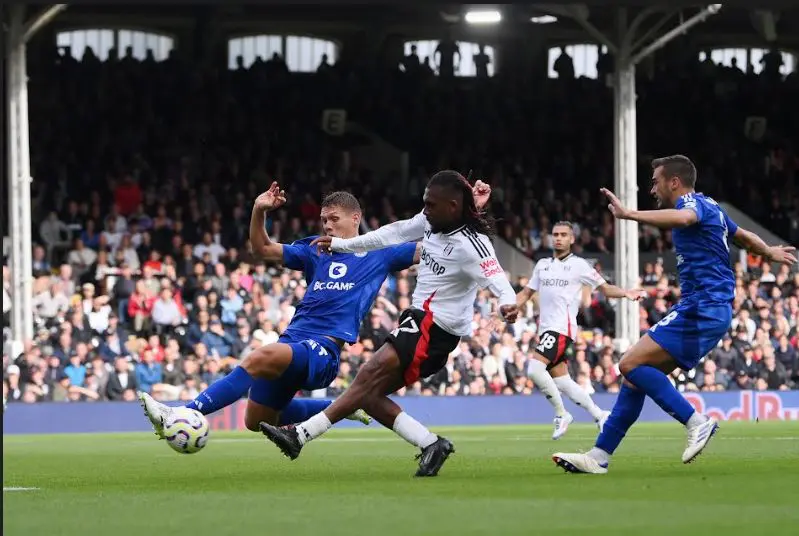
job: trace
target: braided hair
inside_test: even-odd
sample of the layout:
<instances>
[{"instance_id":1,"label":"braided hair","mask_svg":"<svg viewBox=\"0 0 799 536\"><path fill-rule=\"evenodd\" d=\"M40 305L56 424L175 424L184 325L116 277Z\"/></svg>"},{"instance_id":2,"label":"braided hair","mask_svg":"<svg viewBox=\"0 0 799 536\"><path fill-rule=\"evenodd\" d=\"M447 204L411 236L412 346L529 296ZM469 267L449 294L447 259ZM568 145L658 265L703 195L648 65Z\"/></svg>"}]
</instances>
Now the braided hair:
<instances>
[{"instance_id":1,"label":"braided hair","mask_svg":"<svg viewBox=\"0 0 799 536\"><path fill-rule=\"evenodd\" d=\"M428 182L428 186L436 186L445 187L462 194L463 204L463 210L462 215L463 223L476 232L490 236L495 235L495 221L483 211L478 210L475 203L472 187L466 179L459 172L451 170L444 170L436 173Z\"/></svg>"}]
</instances>

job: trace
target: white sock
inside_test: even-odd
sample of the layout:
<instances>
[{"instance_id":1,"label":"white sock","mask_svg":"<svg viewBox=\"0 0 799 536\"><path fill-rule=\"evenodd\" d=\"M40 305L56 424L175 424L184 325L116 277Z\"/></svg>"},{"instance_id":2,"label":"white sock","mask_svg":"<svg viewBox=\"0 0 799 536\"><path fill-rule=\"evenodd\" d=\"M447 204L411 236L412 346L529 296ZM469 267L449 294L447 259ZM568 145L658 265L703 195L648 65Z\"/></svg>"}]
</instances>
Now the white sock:
<instances>
[{"instance_id":1,"label":"white sock","mask_svg":"<svg viewBox=\"0 0 799 536\"><path fill-rule=\"evenodd\" d=\"M688 428L692 428L704 424L708 420L706 416L695 411L692 415L687 422L685 426Z\"/></svg>"},{"instance_id":2,"label":"white sock","mask_svg":"<svg viewBox=\"0 0 799 536\"><path fill-rule=\"evenodd\" d=\"M600 464L609 464L610 458L612 456L605 451L596 447L594 447L586 454L596 460Z\"/></svg>"},{"instance_id":3,"label":"white sock","mask_svg":"<svg viewBox=\"0 0 799 536\"><path fill-rule=\"evenodd\" d=\"M331 422L324 412L320 412L302 423L296 426L296 430L298 433L299 440L302 445L314 439L328 431L332 426Z\"/></svg>"},{"instance_id":4,"label":"white sock","mask_svg":"<svg viewBox=\"0 0 799 536\"><path fill-rule=\"evenodd\" d=\"M582 388L567 374L566 375L554 378L554 381L560 391L563 393L576 404L588 411L595 420L600 419L603 412L593 401L589 394Z\"/></svg>"},{"instance_id":5,"label":"white sock","mask_svg":"<svg viewBox=\"0 0 799 536\"><path fill-rule=\"evenodd\" d=\"M531 359L528 369L528 376L532 379L536 386L546 397L555 410L555 416L563 416L566 412L558 387L547 370L545 364L535 359Z\"/></svg>"},{"instance_id":6,"label":"white sock","mask_svg":"<svg viewBox=\"0 0 799 536\"><path fill-rule=\"evenodd\" d=\"M401 412L397 417L393 425L393 431L412 445L423 449L434 443L438 440L438 436L430 431L423 425L405 412Z\"/></svg>"}]
</instances>

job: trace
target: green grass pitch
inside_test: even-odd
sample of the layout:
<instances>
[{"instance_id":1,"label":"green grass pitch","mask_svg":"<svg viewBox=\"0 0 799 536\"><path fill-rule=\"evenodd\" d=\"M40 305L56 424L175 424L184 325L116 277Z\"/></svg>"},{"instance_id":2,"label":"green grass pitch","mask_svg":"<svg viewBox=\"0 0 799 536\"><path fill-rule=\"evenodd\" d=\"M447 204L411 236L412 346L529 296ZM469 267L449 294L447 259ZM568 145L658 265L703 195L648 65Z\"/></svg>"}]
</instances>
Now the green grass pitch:
<instances>
[{"instance_id":1,"label":"green grass pitch","mask_svg":"<svg viewBox=\"0 0 799 536\"><path fill-rule=\"evenodd\" d=\"M415 479L415 450L386 430L338 430L309 445L298 460L291 462L256 434L213 432L207 448L195 455L179 455L149 434L5 436L3 442L4 536L148 536L152 534L292 536L363 535L371 536L584 534L597 535L799 535L799 422L761 423L725 423L707 451L691 466L680 463L685 437L682 427L672 424L637 424L619 450L608 475L569 475L553 465L550 453L588 449L596 435L593 427L575 425L559 443L549 439L550 427L486 427L438 429L455 443L457 451L436 479Z\"/></svg>"}]
</instances>

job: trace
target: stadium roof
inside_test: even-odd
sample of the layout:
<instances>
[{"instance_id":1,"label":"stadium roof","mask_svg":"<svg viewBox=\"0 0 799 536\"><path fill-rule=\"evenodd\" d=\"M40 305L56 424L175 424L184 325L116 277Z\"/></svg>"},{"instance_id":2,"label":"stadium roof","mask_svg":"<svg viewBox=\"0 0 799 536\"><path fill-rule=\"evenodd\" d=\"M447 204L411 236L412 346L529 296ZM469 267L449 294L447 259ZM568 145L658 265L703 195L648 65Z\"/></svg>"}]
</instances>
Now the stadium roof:
<instances>
[{"instance_id":1,"label":"stadium roof","mask_svg":"<svg viewBox=\"0 0 799 536\"><path fill-rule=\"evenodd\" d=\"M544 3L529 3L468 5L443 3L393 3L389 2L347 3L319 0L314 6L300 5L289 0L257 0L247 5L224 3L216 5L196 6L176 4L73 4L55 20L56 26L86 26L94 22L108 24L119 17L119 26L134 19L139 25L148 20L165 29L170 23L179 24L212 14L213 19L233 27L256 26L263 21L271 24L308 22L312 24L322 22L329 27L337 25L353 29L406 33L410 30L418 34L438 30L450 24L462 25L463 16L469 9L499 9L502 13L502 35L520 35L534 30L548 36L556 37L579 32L584 33L584 28L573 16L582 13L592 25L608 35L615 35L619 4L626 6L629 22L646 9L651 13L644 29L669 12L672 16L664 28L671 28L708 5L688 0L623 0L619 2L604 0L585 0L580 3L555 0ZM762 15L756 16L750 0L733 0L723 3L724 8L701 25L699 31L704 35L744 36L747 41L760 41L765 44L769 35L784 48L799 49L799 3L795 0L759 0L756 4ZM531 18L554 13L558 21L548 24L533 24ZM31 6L30 11L40 10L44 6Z\"/></svg>"}]
</instances>

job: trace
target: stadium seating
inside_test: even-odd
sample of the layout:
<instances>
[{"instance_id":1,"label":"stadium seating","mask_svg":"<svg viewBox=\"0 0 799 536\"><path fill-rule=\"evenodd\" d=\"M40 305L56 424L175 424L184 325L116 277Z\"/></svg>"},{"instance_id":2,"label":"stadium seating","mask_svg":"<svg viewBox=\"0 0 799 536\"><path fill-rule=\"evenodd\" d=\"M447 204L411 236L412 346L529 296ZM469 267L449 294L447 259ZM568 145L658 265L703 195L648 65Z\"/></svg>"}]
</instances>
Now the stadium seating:
<instances>
[{"instance_id":1,"label":"stadium seating","mask_svg":"<svg viewBox=\"0 0 799 536\"><path fill-rule=\"evenodd\" d=\"M360 73L337 68L315 75L293 75L273 66L219 72L175 60L102 62L89 56L77 63L67 56L31 75L31 143L35 181L34 301L37 326L36 339L4 356L4 389L10 402L132 400L135 388L145 389L161 400L190 400L253 348L276 340L305 292L301 275L252 260L246 247L251 200L275 177L288 192L288 207L269 216L270 235L284 243L317 232L320 195L337 187L356 192L366 212L365 230L412 213L417 208L426 175L436 167L472 168L494 187L492 211L499 220L499 236L534 258L549 253L548 228L562 218L578 224L576 252L613 252L613 221L598 196L598 186L612 183L611 92L597 80L543 80L534 91L498 76L465 91L400 72ZM786 188L799 166L799 157L787 141L795 124L796 75L784 81L731 73L721 66L706 72L697 61L676 78L659 71L639 82L640 176L646 177L648 157L683 151L699 162L701 190L737 205L780 236L799 244L799 196ZM737 265L739 290L732 333L696 372L675 374L674 381L686 391L799 389L799 273L773 272L758 259L748 259L747 266ZM482 293L475 304L474 333L453 355L447 370L408 389L405 395L519 395L533 392L526 374L527 351L535 342L534 322L523 320L511 328L490 322L491 298ZM414 156L408 192L384 186L364 165L339 157L349 141L327 137L318 127L323 109L346 107L354 118ZM613 306L597 295L580 319L583 328L571 365L573 377L590 392L617 392L619 354L612 341ZM413 271L388 279L356 343L343 352L341 371L327 394L340 394L393 326L413 287ZM675 276L649 264L641 280L649 295L641 304L641 330L659 320L676 298ZM641 251L669 251L670 235L641 227ZM769 137L752 142L743 127L752 115L769 118ZM9 303L10 270L4 265L4 305ZM642 187L640 203L649 203Z\"/></svg>"}]
</instances>

